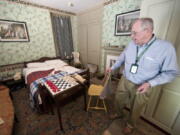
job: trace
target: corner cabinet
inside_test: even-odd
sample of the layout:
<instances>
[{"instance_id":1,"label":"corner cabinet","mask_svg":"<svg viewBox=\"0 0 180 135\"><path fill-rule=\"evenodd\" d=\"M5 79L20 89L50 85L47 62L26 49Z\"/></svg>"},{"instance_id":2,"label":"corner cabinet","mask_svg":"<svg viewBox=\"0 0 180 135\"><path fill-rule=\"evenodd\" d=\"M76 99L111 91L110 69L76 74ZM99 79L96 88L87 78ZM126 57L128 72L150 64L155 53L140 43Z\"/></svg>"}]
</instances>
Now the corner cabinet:
<instances>
[{"instance_id":1,"label":"corner cabinet","mask_svg":"<svg viewBox=\"0 0 180 135\"><path fill-rule=\"evenodd\" d=\"M155 124L169 133L173 135L180 135L180 81L180 76L178 76L173 82L160 86L156 87L152 96L142 115L146 119L150 121ZM142 3L140 16L143 17L149 17L153 18L155 27L154 32L155 33L157 37L167 40L173 43L176 49L179 67L180 67L180 7L180 0L144 0Z\"/></svg>"}]
</instances>

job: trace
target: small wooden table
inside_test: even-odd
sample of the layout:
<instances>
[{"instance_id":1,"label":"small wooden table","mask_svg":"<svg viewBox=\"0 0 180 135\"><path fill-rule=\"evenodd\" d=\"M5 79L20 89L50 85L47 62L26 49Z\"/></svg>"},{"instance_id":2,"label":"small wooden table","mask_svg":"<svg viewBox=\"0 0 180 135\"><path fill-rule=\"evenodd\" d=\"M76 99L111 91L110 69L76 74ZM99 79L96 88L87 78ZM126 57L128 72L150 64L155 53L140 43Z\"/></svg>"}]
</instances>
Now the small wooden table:
<instances>
[{"instance_id":1,"label":"small wooden table","mask_svg":"<svg viewBox=\"0 0 180 135\"><path fill-rule=\"evenodd\" d=\"M21 79L15 80L13 79L15 78L9 78L4 80L0 80L1 83L7 86L10 90L11 91L12 90L16 90L25 86L24 79L23 80L21 76Z\"/></svg>"},{"instance_id":2,"label":"small wooden table","mask_svg":"<svg viewBox=\"0 0 180 135\"><path fill-rule=\"evenodd\" d=\"M59 121L59 125L61 130L64 131L62 122L61 111L61 103L66 100L72 99L72 98L75 94L76 96L80 94L82 95L83 93L84 97L84 109L86 112L86 105L87 107L86 98L87 86L85 85L79 84L67 90L63 91L60 93L54 96L52 96L52 94L48 91L50 90L47 90L46 86L42 86L42 85L40 86L42 90L46 91L48 94L49 99L48 100L50 101L47 101L52 103L51 100L53 100L57 109L57 112ZM53 110L51 104L50 107L53 114Z\"/></svg>"}]
</instances>

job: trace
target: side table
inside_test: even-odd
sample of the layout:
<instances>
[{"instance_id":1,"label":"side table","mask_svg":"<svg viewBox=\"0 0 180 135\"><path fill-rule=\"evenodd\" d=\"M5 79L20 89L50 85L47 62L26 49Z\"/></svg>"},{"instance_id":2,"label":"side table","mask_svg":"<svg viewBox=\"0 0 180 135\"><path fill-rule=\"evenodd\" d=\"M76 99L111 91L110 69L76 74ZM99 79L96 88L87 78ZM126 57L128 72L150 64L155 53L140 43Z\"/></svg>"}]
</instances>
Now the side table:
<instances>
[{"instance_id":1,"label":"side table","mask_svg":"<svg viewBox=\"0 0 180 135\"><path fill-rule=\"evenodd\" d=\"M62 60L66 62L70 65L72 64L73 58L72 57L68 57L63 59Z\"/></svg>"}]
</instances>

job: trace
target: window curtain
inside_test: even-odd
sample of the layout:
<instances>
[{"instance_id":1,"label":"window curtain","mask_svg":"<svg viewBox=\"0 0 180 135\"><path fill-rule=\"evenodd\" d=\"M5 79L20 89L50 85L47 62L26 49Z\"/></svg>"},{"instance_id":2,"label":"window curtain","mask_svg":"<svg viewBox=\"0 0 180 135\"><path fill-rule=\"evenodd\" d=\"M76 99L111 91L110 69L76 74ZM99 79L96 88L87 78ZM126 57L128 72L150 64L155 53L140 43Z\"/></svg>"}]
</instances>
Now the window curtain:
<instances>
[{"instance_id":1,"label":"window curtain","mask_svg":"<svg viewBox=\"0 0 180 135\"><path fill-rule=\"evenodd\" d=\"M70 57L72 56L72 52L74 51L73 45L72 30L71 25L71 21L70 17L66 16L60 16L53 13L51 13L52 26L53 30L54 39L55 43L56 55L63 59L68 58L66 57Z\"/></svg>"}]
</instances>

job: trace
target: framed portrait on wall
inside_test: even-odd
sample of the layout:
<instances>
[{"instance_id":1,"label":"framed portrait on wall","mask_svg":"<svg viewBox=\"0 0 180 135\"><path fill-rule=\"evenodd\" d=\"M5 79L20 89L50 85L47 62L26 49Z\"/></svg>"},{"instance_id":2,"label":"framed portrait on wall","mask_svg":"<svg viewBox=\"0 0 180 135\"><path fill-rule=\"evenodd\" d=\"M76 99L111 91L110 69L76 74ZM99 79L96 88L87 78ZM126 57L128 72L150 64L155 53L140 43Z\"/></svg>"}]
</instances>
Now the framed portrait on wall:
<instances>
[{"instance_id":1,"label":"framed portrait on wall","mask_svg":"<svg viewBox=\"0 0 180 135\"><path fill-rule=\"evenodd\" d=\"M119 14L116 15L115 22L115 36L123 36L130 35L131 31L131 27L134 21L138 18L139 18L140 14L140 9L138 9L133 11L132 11Z\"/></svg>"},{"instance_id":2,"label":"framed portrait on wall","mask_svg":"<svg viewBox=\"0 0 180 135\"><path fill-rule=\"evenodd\" d=\"M26 22L13 21L7 20L1 20L0 18L0 42L28 42L29 40L28 30L27 29Z\"/></svg>"}]
</instances>

